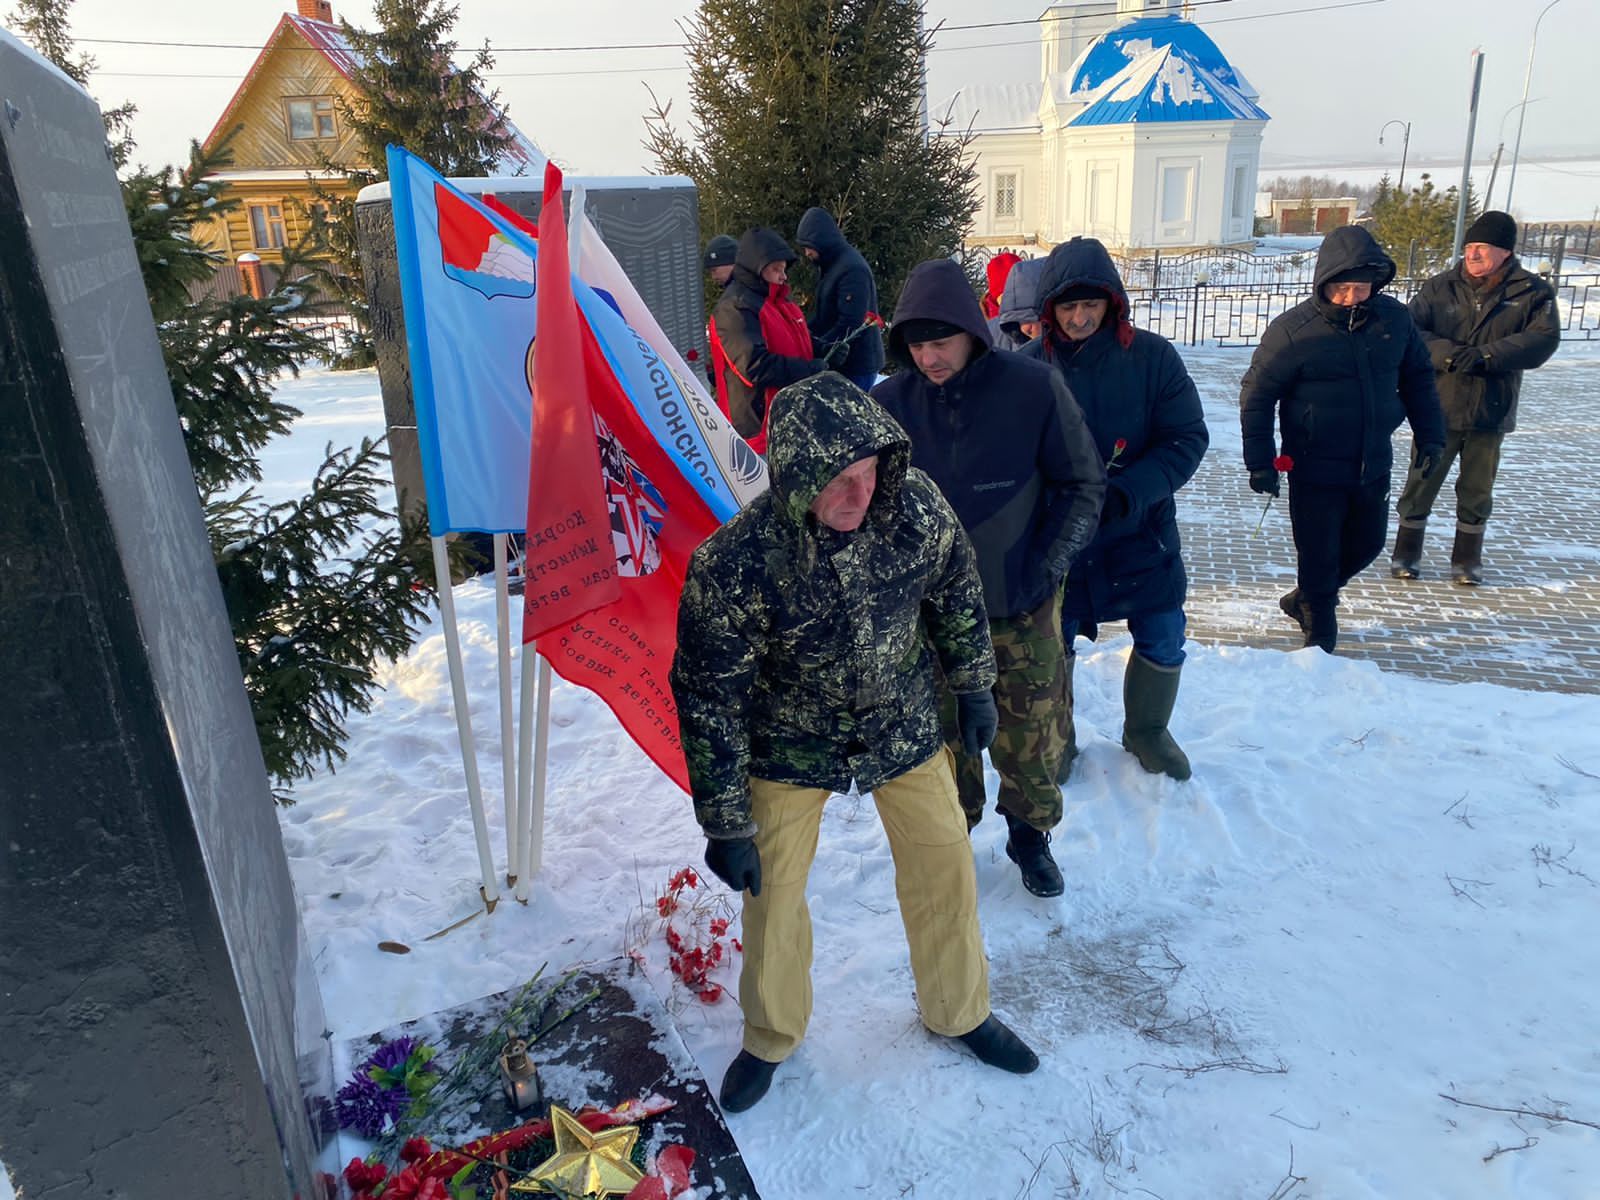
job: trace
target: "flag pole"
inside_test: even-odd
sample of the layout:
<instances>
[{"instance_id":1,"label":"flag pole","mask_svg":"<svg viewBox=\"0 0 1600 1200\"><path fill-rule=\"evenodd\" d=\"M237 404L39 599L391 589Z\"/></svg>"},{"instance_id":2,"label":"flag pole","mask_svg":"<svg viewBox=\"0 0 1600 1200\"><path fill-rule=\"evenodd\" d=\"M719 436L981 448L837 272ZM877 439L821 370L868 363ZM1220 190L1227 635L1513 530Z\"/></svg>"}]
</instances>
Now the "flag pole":
<instances>
[{"instance_id":1,"label":"flag pole","mask_svg":"<svg viewBox=\"0 0 1600 1200\"><path fill-rule=\"evenodd\" d=\"M431 540L441 620L443 626L459 742L482 879L481 895L487 910L492 912L499 898L486 824L474 745L445 539L434 535Z\"/></svg>"},{"instance_id":2,"label":"flag pole","mask_svg":"<svg viewBox=\"0 0 1600 1200\"><path fill-rule=\"evenodd\" d=\"M516 821L517 791L514 719L513 712L513 683L509 610L508 533L495 533L493 538L496 596L498 680L499 685L502 776L507 855L507 887L515 887L518 878L521 844Z\"/></svg>"},{"instance_id":3,"label":"flag pole","mask_svg":"<svg viewBox=\"0 0 1600 1200\"><path fill-rule=\"evenodd\" d=\"M552 670L547 660L539 655L538 674L537 724L534 732L533 767L528 786L530 794L527 815L526 839L521 860L526 868L518 883L516 894L520 901L527 902L530 886L525 882L537 871L542 862L542 848L552 683ZM586 189L582 183L574 183L569 191L568 212L568 270L575 278L580 268L582 222L576 218L585 211ZM525 701L528 675L525 660L523 677ZM519 758L525 754L525 744L519 748Z\"/></svg>"}]
</instances>

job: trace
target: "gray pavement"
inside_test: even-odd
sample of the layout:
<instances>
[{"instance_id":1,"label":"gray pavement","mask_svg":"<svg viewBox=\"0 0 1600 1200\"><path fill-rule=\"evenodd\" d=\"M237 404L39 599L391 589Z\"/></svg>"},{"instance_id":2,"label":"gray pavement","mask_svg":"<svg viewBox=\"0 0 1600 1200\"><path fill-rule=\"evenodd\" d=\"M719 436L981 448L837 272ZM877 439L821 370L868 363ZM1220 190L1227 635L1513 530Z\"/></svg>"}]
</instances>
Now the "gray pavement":
<instances>
[{"instance_id":1,"label":"gray pavement","mask_svg":"<svg viewBox=\"0 0 1600 1200\"><path fill-rule=\"evenodd\" d=\"M1536 690L1600 693L1600 348L1592 343L1566 343L1548 365L1525 376L1517 431L1507 437L1484 550L1485 584L1475 589L1449 583L1449 546L1454 534L1453 471L1435 507L1424 556L1424 579L1407 583L1388 578L1388 548L1341 596L1339 654L1430 678L1451 681L1483 681ZM1287 514L1287 495L1273 503L1258 535L1253 533L1265 499L1249 492L1241 458L1237 406L1239 384L1250 358L1250 350L1180 347L1205 401L1213 443L1195 479L1179 494L1179 518L1189 576L1188 636L1202 643L1295 649L1302 643L1299 631L1277 608L1277 598L1294 584L1294 555ZM1396 439L1396 462L1404 463L1410 439L1404 426Z\"/></svg>"}]
</instances>

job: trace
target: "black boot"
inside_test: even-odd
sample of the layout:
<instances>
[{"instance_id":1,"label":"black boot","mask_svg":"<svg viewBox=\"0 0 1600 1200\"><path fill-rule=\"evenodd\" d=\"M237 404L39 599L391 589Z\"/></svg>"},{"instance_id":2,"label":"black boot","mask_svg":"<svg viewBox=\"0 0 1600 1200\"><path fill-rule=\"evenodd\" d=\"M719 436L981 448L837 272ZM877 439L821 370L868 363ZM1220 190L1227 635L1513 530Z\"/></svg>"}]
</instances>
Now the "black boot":
<instances>
[{"instance_id":1,"label":"black boot","mask_svg":"<svg viewBox=\"0 0 1600 1200\"><path fill-rule=\"evenodd\" d=\"M1056 776L1056 781L1059 786L1063 786L1067 783L1078 752L1075 728L1075 723L1069 723L1067 742ZM1066 674L1066 689L1069 711L1072 707L1073 687L1073 677L1076 658L1076 654L1069 654L1065 656Z\"/></svg>"},{"instance_id":2,"label":"black boot","mask_svg":"<svg viewBox=\"0 0 1600 1200\"><path fill-rule=\"evenodd\" d=\"M1481 524L1473 525L1458 522L1451 558L1452 582L1461 585L1476 586L1482 583L1482 550L1485 526Z\"/></svg>"},{"instance_id":3,"label":"black boot","mask_svg":"<svg viewBox=\"0 0 1600 1200\"><path fill-rule=\"evenodd\" d=\"M1045 898L1059 896L1065 891L1063 878L1049 850L1050 834L1037 829L1006 812L1005 816L1010 832L1005 848L1007 856L1018 865L1025 888L1033 895Z\"/></svg>"},{"instance_id":4,"label":"black boot","mask_svg":"<svg viewBox=\"0 0 1600 1200\"><path fill-rule=\"evenodd\" d=\"M1330 602L1325 606L1309 607L1309 617L1310 623L1305 635L1304 647L1316 647L1331 655L1335 652L1338 633L1338 627L1336 615L1336 602Z\"/></svg>"},{"instance_id":5,"label":"black boot","mask_svg":"<svg viewBox=\"0 0 1600 1200\"><path fill-rule=\"evenodd\" d=\"M975 1029L957 1038L985 1063L1016 1074L1032 1073L1039 1065L1038 1057L1011 1029L991 1014Z\"/></svg>"},{"instance_id":6,"label":"black boot","mask_svg":"<svg viewBox=\"0 0 1600 1200\"><path fill-rule=\"evenodd\" d=\"M1134 755L1147 772L1164 774L1178 781L1188 780L1192 774L1188 758L1172 737L1168 727L1179 687L1181 667L1162 667L1133 652L1128 660L1124 682L1125 721L1122 742L1125 749Z\"/></svg>"},{"instance_id":7,"label":"black boot","mask_svg":"<svg viewBox=\"0 0 1600 1200\"><path fill-rule=\"evenodd\" d=\"M1299 625L1303 633L1309 632L1310 622L1309 607L1303 599L1298 586L1279 598L1279 606L1282 611Z\"/></svg>"},{"instance_id":8,"label":"black boot","mask_svg":"<svg viewBox=\"0 0 1600 1200\"><path fill-rule=\"evenodd\" d=\"M742 1049L729 1066L722 1083L718 1099L724 1112L742 1112L754 1106L767 1092L778 1064L765 1061Z\"/></svg>"},{"instance_id":9,"label":"black boot","mask_svg":"<svg viewBox=\"0 0 1600 1200\"><path fill-rule=\"evenodd\" d=\"M1402 519L1397 530L1390 566L1391 576L1398 579L1420 579L1420 565L1426 525L1426 517Z\"/></svg>"}]
</instances>

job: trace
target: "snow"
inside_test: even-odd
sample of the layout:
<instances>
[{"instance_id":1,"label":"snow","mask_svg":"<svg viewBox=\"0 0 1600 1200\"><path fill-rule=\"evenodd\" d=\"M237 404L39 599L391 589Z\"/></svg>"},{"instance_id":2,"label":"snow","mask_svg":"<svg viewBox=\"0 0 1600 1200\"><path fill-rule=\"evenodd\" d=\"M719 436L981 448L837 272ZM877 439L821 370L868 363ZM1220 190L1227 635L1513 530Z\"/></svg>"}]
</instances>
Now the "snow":
<instances>
[{"instance_id":1,"label":"snow","mask_svg":"<svg viewBox=\"0 0 1600 1200\"><path fill-rule=\"evenodd\" d=\"M1529 158L1525 155L1519 162L1511 212L1520 222L1586 222L1594 219L1600 204L1600 156L1586 159ZM1399 152L1381 163L1332 163L1267 156L1260 168L1260 179L1267 180L1281 175L1295 180L1304 175L1329 177L1361 187L1375 187L1385 174L1394 182L1399 179ZM1405 179L1408 188L1420 187L1422 173L1428 172L1438 193L1461 183L1462 161L1411 158L1406 162ZM1493 166L1493 148L1480 145L1475 154L1471 177L1476 194L1481 198L1487 190ZM1503 209L1510 175L1511 147L1506 148L1495 181L1492 206Z\"/></svg>"},{"instance_id":2,"label":"snow","mask_svg":"<svg viewBox=\"0 0 1600 1200\"><path fill-rule=\"evenodd\" d=\"M1004 824L991 813L973 836L995 1009L1041 1052L1040 1072L1020 1079L994 1071L920 1028L894 896L892 862L870 801L850 795L829 802L811 881L816 1011L808 1038L758 1107L728 1120L763 1197L1258 1197L1577 1197L1592 1194L1600 1130L1460 1105L1445 1099L1600 1121L1600 943L1592 933L1600 876L1600 697L1429 682L1347 658L1192 643L1174 730L1196 767L1189 784L1146 775L1119 746L1121 675L1131 644L1122 634L1077 648L1078 761L1053 845L1068 891L1054 902L1029 897L1003 852ZM527 907L510 900L438 940L423 938L482 907L440 631L427 627L408 656L385 669L372 712L350 716L349 761L297 786L280 823L335 1039L352 1038L518 984L540 966L604 962L625 951L636 918L678 866L699 865L702 845L688 802L621 733L598 698L556 682L543 865ZM308 415L266 465L265 492L281 495L309 477L324 447L382 431L376 376L309 371L277 394ZM475 581L455 592L492 840L504 862L492 591ZM739 1012L731 998L709 1007L673 991L663 944L649 938L637 945L691 1052L714 1087L739 1045ZM1206 396L1210 423L1236 451L1237 417L1231 395ZM408 943L410 955L380 953L382 940Z\"/></svg>"}]
</instances>

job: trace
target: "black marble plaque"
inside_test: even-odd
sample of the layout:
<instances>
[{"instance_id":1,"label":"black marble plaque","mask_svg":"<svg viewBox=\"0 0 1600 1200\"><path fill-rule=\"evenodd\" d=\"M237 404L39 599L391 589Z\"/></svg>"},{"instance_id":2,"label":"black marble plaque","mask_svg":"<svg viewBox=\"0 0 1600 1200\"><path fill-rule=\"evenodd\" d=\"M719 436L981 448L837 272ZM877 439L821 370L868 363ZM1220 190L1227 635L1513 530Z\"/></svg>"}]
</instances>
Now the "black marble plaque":
<instances>
[{"instance_id":1,"label":"black marble plaque","mask_svg":"<svg viewBox=\"0 0 1600 1200\"><path fill-rule=\"evenodd\" d=\"M305 1112L306 1083L322 1091L332 1071L320 1000L304 953L295 897L174 406L99 113L87 94L9 37L0 33L0 824L0 1098L0 1162L24 1197L315 1196L318 1141Z\"/></svg>"}]
</instances>

